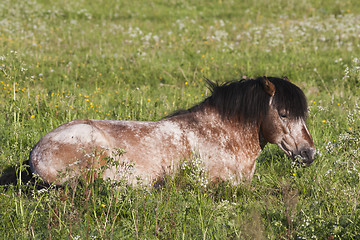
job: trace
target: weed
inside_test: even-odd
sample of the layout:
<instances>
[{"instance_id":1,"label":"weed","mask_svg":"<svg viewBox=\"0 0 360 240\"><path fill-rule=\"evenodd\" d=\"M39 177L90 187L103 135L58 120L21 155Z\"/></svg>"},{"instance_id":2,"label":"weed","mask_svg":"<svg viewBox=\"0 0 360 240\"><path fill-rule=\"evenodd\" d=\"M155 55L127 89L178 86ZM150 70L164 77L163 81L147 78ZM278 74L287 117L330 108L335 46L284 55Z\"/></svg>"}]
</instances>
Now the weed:
<instances>
[{"instance_id":1,"label":"weed","mask_svg":"<svg viewBox=\"0 0 360 240\"><path fill-rule=\"evenodd\" d=\"M267 0L234 2L209 0L205 3L180 1L74 1L60 2L3 0L0 4L0 164L0 231L6 239L209 239L357 239L360 235L359 181L360 137L359 81L360 9L359 1L301 1ZM28 181L31 175L25 165L32 148L43 135L63 123L80 118L127 120L159 120L175 110L187 108L204 99L210 93L206 89L204 78L221 81L265 75L272 76L286 76L305 91L309 104L308 126L317 148L317 156L312 166L305 168L296 166L275 146L266 146L258 160L255 175L250 186L245 185L235 186L228 182L208 183L200 159L195 159L153 188L128 186L124 181L111 182L100 177L109 167L118 167L117 157L121 157L123 150L118 149L108 161L107 165L91 173L93 177L83 174L83 179L72 178L62 187L45 185L38 178Z\"/></svg>"}]
</instances>

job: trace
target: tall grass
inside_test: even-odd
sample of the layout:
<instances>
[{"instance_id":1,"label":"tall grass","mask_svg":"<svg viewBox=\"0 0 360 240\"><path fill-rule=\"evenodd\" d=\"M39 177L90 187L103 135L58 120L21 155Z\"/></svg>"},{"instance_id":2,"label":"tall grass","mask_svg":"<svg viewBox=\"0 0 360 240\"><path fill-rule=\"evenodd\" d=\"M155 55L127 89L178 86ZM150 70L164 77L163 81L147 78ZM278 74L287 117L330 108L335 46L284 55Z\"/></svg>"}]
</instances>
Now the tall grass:
<instances>
[{"instance_id":1,"label":"tall grass","mask_svg":"<svg viewBox=\"0 0 360 240\"><path fill-rule=\"evenodd\" d=\"M2 0L0 4L0 170L4 177L15 166L17 175L13 184L0 185L0 231L4 239L266 239L357 239L360 235L359 173L360 147L360 82L360 5L358 1L267 1L115 1L24 1ZM225 182L204 184L202 170L196 165L184 165L162 185L152 189L128 186L124 183L111 184L101 180L90 183L77 184L76 180L61 188L42 186L40 181L31 182L21 181L28 168L22 164L40 137L63 123L80 118L136 120L158 120L177 109L190 107L209 95L203 77L222 82L240 78L244 75L251 77L262 76L286 76L303 89L308 99L309 107L308 125L318 150L315 164L306 168L298 168L275 146L267 146L259 157L254 178L250 186L233 186Z\"/></svg>"}]
</instances>

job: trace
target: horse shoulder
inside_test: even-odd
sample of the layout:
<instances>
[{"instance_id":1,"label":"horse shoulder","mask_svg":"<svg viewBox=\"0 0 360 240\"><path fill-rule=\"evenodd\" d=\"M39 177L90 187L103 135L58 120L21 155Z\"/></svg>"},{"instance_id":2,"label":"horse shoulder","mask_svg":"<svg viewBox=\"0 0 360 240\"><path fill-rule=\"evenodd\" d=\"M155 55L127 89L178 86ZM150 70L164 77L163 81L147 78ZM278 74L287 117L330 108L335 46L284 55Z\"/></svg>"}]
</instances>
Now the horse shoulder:
<instances>
[{"instance_id":1,"label":"horse shoulder","mask_svg":"<svg viewBox=\"0 0 360 240\"><path fill-rule=\"evenodd\" d=\"M218 118L214 117L210 114L201 119L194 124L189 124L185 130L186 139L188 139L189 145L194 154L200 158L211 180L215 180L220 178L226 180L232 179L237 182L239 182L243 179L251 178L254 172L256 159L261 151L257 129L243 125L233 125L229 122L223 121Z\"/></svg>"}]
</instances>

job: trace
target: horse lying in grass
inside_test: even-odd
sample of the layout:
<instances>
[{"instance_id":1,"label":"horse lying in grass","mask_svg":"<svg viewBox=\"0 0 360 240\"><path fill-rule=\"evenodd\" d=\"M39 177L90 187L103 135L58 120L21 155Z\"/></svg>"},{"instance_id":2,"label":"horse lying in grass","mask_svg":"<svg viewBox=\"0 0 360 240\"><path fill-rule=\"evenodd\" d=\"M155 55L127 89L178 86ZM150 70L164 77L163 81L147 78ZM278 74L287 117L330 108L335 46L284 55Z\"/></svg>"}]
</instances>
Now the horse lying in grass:
<instances>
[{"instance_id":1,"label":"horse lying in grass","mask_svg":"<svg viewBox=\"0 0 360 240\"><path fill-rule=\"evenodd\" d=\"M62 125L45 135L34 147L30 155L29 162L32 172L38 175L47 183L62 184L72 176L79 176L87 170L103 168L112 159L113 163L104 169L101 175L103 179L119 180L124 178L131 184L136 184L139 178L143 182L150 184L163 179L166 174L171 174L182 159L191 159L195 152L202 159L206 174L210 181L223 180L232 180L235 184L252 179L258 155L267 143L277 144L287 155L307 166L313 162L315 153L314 143L306 125L307 109L307 103L303 92L286 78L260 77L261 78L226 83L221 85L208 81L212 95L208 97L202 102L187 110L181 110L159 121L123 121L80 119ZM95 173L92 178L101 176ZM119 149L125 149L119 155ZM60 175L65 172L69 172L64 176Z\"/></svg>"}]
</instances>

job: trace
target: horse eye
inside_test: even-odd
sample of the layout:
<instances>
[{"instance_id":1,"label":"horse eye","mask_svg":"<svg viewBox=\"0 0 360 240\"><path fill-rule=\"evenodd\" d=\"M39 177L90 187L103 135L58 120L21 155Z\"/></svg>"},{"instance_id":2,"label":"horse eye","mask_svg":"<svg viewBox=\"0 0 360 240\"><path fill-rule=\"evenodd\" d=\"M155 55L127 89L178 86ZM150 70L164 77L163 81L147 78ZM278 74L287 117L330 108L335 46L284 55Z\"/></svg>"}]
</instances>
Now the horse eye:
<instances>
[{"instance_id":1,"label":"horse eye","mask_svg":"<svg viewBox=\"0 0 360 240\"><path fill-rule=\"evenodd\" d=\"M284 112L279 112L279 116L283 119L286 119L287 118L287 114Z\"/></svg>"}]
</instances>

